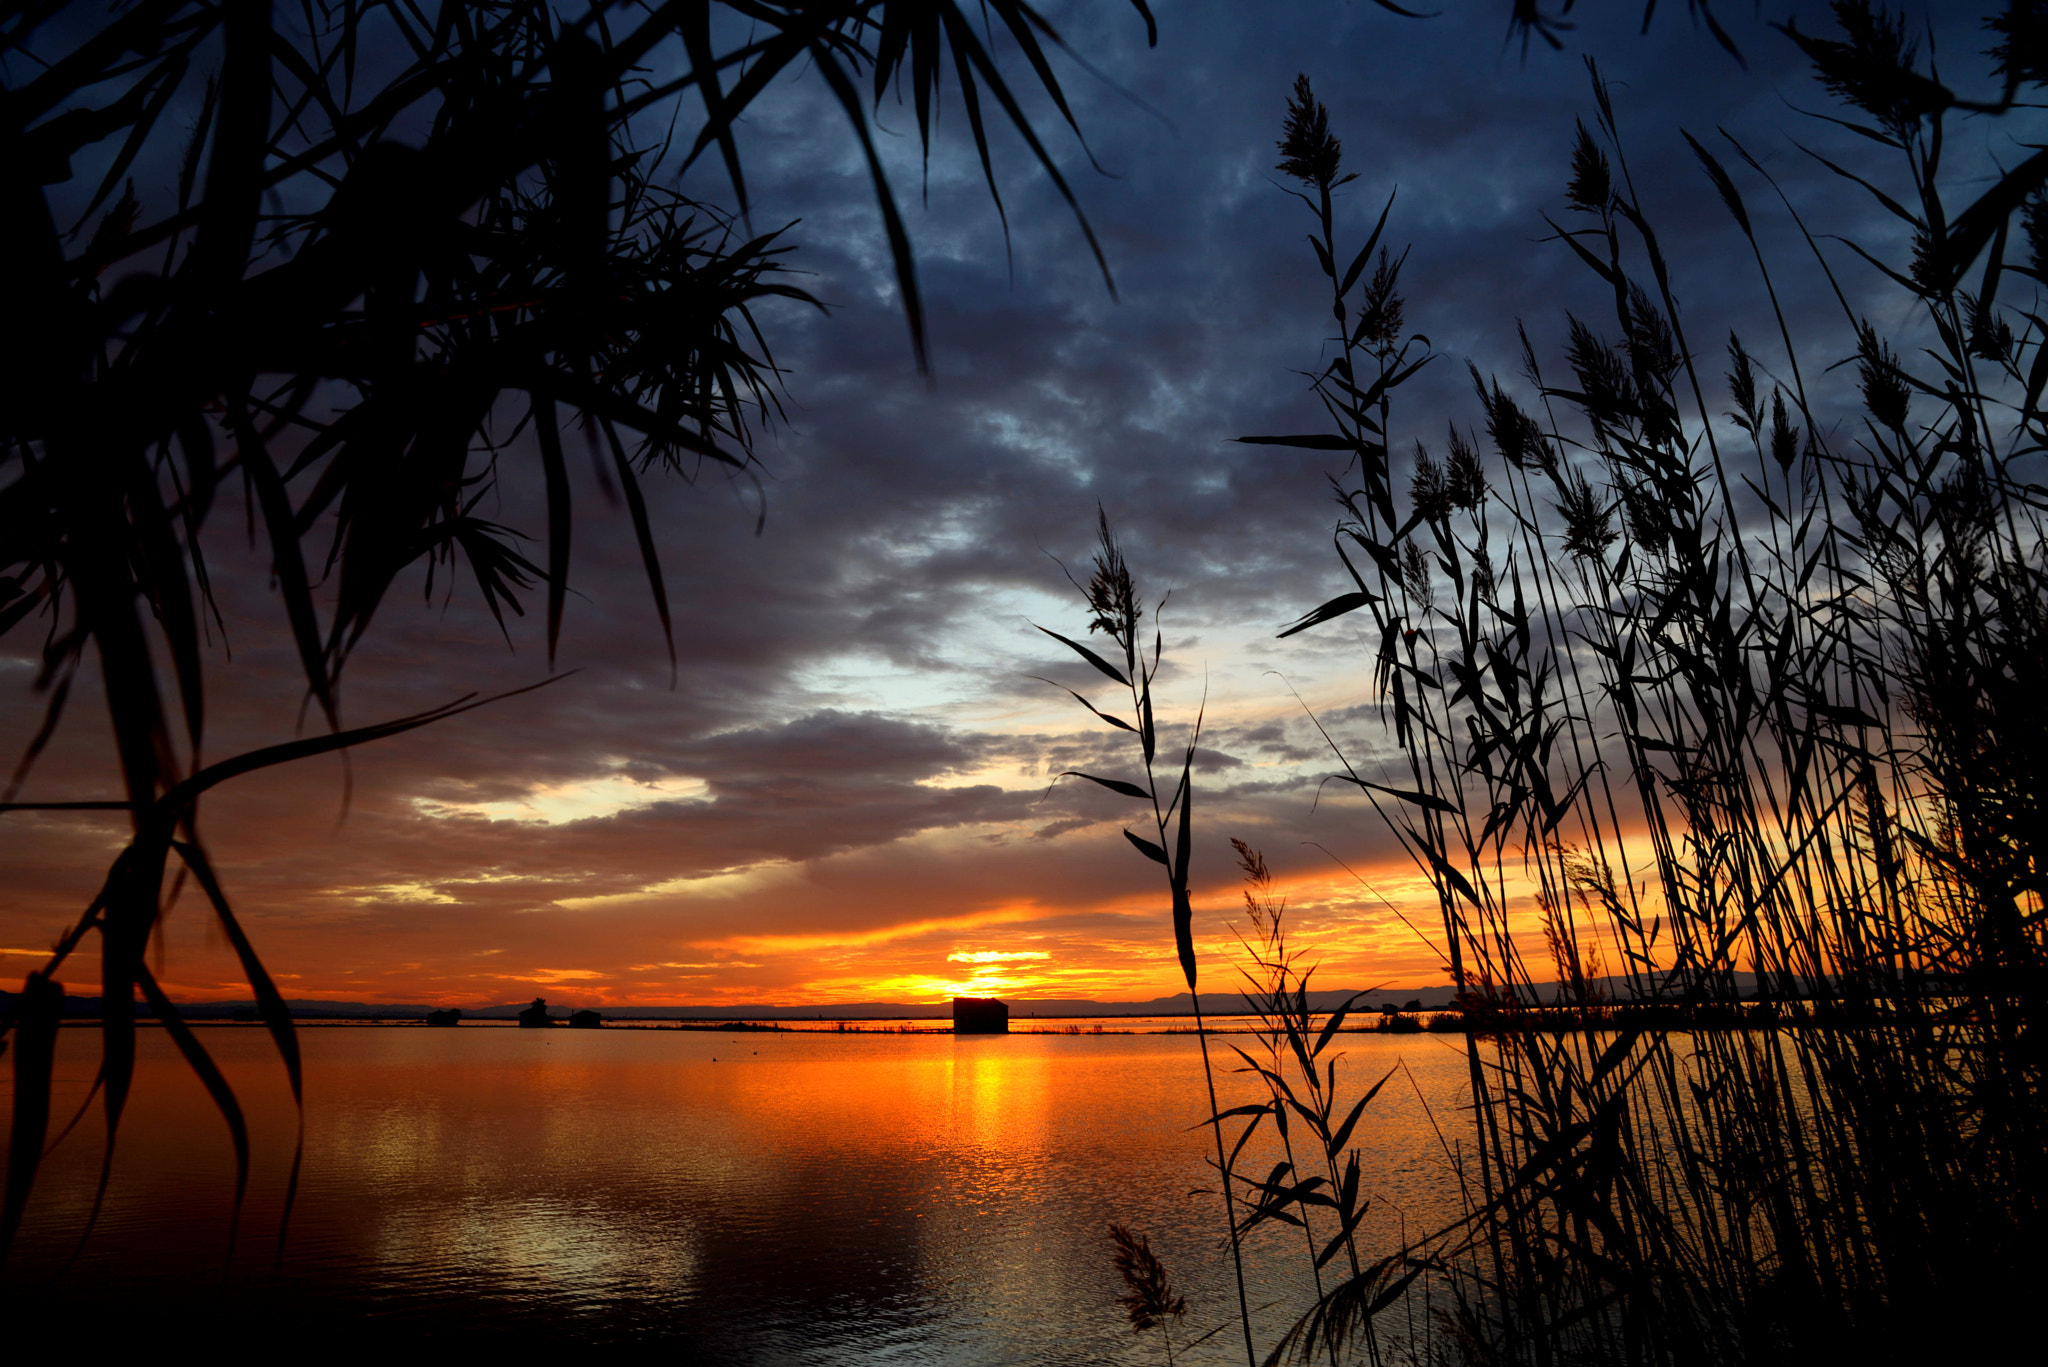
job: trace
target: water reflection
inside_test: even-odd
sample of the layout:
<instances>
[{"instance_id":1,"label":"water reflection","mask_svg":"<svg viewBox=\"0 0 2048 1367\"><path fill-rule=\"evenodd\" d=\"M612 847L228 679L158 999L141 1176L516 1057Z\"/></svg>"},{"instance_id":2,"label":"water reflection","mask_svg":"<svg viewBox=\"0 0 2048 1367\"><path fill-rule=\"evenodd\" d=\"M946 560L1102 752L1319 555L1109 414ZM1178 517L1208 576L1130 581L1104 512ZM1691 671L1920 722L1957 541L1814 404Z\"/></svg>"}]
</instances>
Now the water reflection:
<instances>
[{"instance_id":1,"label":"water reflection","mask_svg":"<svg viewBox=\"0 0 2048 1367\"><path fill-rule=\"evenodd\" d=\"M1205 1145L1199 1053L1191 1036L792 1034L315 1028L303 1032L309 1078L305 1178L281 1265L267 1266L294 1134L288 1093L259 1030L217 1029L205 1035L249 1104L258 1157L239 1250L224 1284L233 1173L224 1129L160 1035L145 1033L143 1067L102 1225L75 1268L60 1270L90 1199L100 1137L92 1118L50 1159L8 1278L12 1296L85 1312L114 1294L217 1346L223 1319L308 1340L532 1347L656 1343L736 1362L1145 1362L1154 1351L1122 1324L1104 1228L1112 1217L1146 1231L1188 1295L1194 1332L1221 1321L1233 1300ZM1405 1056L1417 1081L1389 1083L1358 1132L1369 1184L1381 1199L1366 1236L1383 1247L1398 1235L1398 1216L1430 1224L1455 1200L1427 1103L1448 1132L1457 1126L1464 1059L1437 1038L1360 1036L1348 1042L1350 1087L1361 1087ZM1253 1247L1254 1303L1277 1301L1259 1327L1269 1343L1307 1292L1297 1235ZM97 1038L67 1029L60 1058L59 1107L84 1099ZM1219 1336L1188 1361L1223 1361L1229 1340ZM1249 1097L1246 1078L1224 1076L1225 1104Z\"/></svg>"}]
</instances>

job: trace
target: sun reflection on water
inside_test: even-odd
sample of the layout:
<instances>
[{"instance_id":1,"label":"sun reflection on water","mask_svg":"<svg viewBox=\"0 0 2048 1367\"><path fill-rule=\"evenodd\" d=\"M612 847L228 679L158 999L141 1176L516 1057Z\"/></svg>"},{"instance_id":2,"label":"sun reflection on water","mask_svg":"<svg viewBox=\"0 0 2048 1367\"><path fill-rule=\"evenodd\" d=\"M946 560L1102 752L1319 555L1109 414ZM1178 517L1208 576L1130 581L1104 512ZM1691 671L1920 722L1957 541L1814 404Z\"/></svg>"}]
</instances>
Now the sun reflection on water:
<instances>
[{"instance_id":1,"label":"sun reflection on water","mask_svg":"<svg viewBox=\"0 0 2048 1367\"><path fill-rule=\"evenodd\" d=\"M273 1275L260 1249L281 1211L294 1123L289 1096L261 1031L218 1029L205 1036L248 1103L257 1156L234 1280L253 1296L294 1297L292 1313L349 1322L366 1306L427 1332L517 1323L539 1343L673 1343L715 1358L858 1363L883 1353L908 1364L1037 1360L1050 1342L1076 1360L1123 1361L1131 1349L1117 1311L1103 1230L1112 1218L1144 1228L1204 1314L1228 1300L1207 1179L1203 1095L1194 1039L1172 1036L798 1034L777 1032L336 1029L303 1032L309 1078L305 1172L283 1266ZM224 1128L160 1034L147 1031L134 1106L104 1221L77 1270L46 1283L48 1295L102 1296L107 1284L187 1302L193 1277L219 1277L234 1178ZM1389 1087L1359 1135L1373 1180L1413 1219L1425 1219L1438 1162L1421 1108ZM90 1118L50 1160L23 1233L24 1267L59 1268L90 1197L99 1143ZM1445 1124L1456 1111L1462 1062L1426 1039L1405 1045ZM84 1100L96 1039L65 1031L59 1106ZM1261 1297L1286 1306L1299 1298L1286 1262L1260 1263ZM1353 1068L1379 1076L1395 1043L1361 1036ZM1247 1080L1225 1073L1226 1106Z\"/></svg>"}]
</instances>

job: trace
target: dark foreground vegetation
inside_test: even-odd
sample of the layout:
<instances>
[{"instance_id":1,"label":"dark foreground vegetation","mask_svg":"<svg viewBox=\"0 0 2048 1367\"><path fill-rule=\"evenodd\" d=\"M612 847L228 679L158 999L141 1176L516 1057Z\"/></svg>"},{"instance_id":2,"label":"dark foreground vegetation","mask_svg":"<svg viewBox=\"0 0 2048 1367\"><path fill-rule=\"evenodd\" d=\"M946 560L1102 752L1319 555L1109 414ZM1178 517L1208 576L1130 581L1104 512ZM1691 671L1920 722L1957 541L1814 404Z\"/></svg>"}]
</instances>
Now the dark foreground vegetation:
<instances>
[{"instance_id":1,"label":"dark foreground vegetation","mask_svg":"<svg viewBox=\"0 0 2048 1367\"><path fill-rule=\"evenodd\" d=\"M1290 103L1279 168L1301 185L1338 326L1315 382L1332 428L1243 440L1345 452L1335 550L1350 586L1289 629L1362 619L1385 736L1334 755L1437 890L1434 943L1466 997L1471 1115L1458 1149L1468 1215L1425 1240L1367 1247L1368 1187L1349 1144L1391 1076L1351 1087L1336 1068L1337 1022L1313 1024L1262 858L1245 846L1247 972L1277 1033L1239 1056L1271 1098L1215 1117L1234 1247L1261 1224L1297 1228L1320 1295L1279 1344L1244 1344L1248 1360L1703 1364L1979 1359L2037 1340L2031 1296L2048 1270L2048 1117L2039 1016L2048 986L2048 708L2047 411L2048 151L1952 186L1945 139L1955 120L2011 120L2022 139L2048 77L2048 6L2019 2L1988 18L1985 90L1951 92L1904 20L1862 0L1841 0L1827 35L1789 31L1869 156L1828 170L1895 224L1909 249L1895 257L1802 219L1751 148L1724 134L1684 136L1753 266L1748 321L1724 338L1691 335L1651 204L1637 197L1624 118L1597 72L1549 239L1587 271L1587 290L1523 330L1521 375L1471 375L1470 414L1404 414L1400 387L1436 357L1408 325L1396 252L1339 240L1331 196L1346 184L1340 144L1305 78ZM1824 335L1807 335L1778 302L1788 270L1826 281L1840 312ZM1609 975L1655 1006L1617 1007L1592 985ZM1106 536L1095 586L1130 580ZM1184 771L1170 815L1185 833L1191 794ZM1255 1132L1282 1157L1247 1171ZM1736 975L1751 971L1764 1001L1740 1005ZM1555 978L1565 1000L1540 1010L1536 982Z\"/></svg>"},{"instance_id":2,"label":"dark foreground vegetation","mask_svg":"<svg viewBox=\"0 0 2048 1367\"><path fill-rule=\"evenodd\" d=\"M1049 56L1059 34L1021 0L800 0L796 3L553 4L546 0L281 4L266 0L33 0L0 8L0 259L6 263L0 377L0 637L35 634L45 718L0 793L0 812L51 806L125 812L132 837L0 1027L15 1087L0 1257L16 1232L50 1127L49 1082L66 962L86 943L98 952L108 1154L134 1077L137 1007L161 1019L226 1120L245 1177L247 1130L231 1088L156 981L147 950L165 907L182 893L203 898L236 953L297 1095L302 1079L291 1017L205 851L199 812L206 793L245 774L398 735L484 704L473 696L410 717L346 724L344 670L400 577L433 591L462 576L500 620L540 584L551 659L572 593L571 453L589 460L632 534L671 661L676 651L645 480L718 474L749 482L755 432L778 417L781 376L754 312L767 300L815 303L785 275L786 234L751 228L737 123L766 88L805 72L828 88L871 176L916 364L925 363L923 316L908 238L872 138L868 104L903 95L928 141L942 81L955 89L994 197L989 123L1007 124L1071 205L1066 183L992 54L984 21L1002 28L1039 91L1071 123ZM205 549L223 515L268 555L277 631L302 668L311 735L225 759L206 754L208 681L227 623ZM92 802L17 801L84 670L97 667L120 789ZM488 521L477 511L517 461L545 492L539 536ZM725 171L733 201L722 209L673 190L680 168L703 158Z\"/></svg>"},{"instance_id":3,"label":"dark foreground vegetation","mask_svg":"<svg viewBox=\"0 0 2048 1367\"><path fill-rule=\"evenodd\" d=\"M2044 1258L2043 1002L2048 641L2041 454L2048 441L2048 151L1955 190L1944 156L1951 121L2025 119L2048 81L2048 6L2019 0L1991 18L1986 88L1957 95L1895 16L1845 0L1828 35L1793 33L1870 157L1838 174L1895 221L1908 249L1830 245L1734 139L1684 134L1756 266L1753 320L1726 338L1692 336L1610 92L1597 77L1551 234L1588 272L1556 336L1536 319L1519 377L1473 375L1470 411L1411 420L1395 400L1433 354L1408 325L1396 254L1338 238L1343 152L1306 80L1290 105L1279 169L1300 184L1340 329L1316 378L1329 430L1245 438L1344 454L1336 551L1350 586L1292 628L1365 622L1385 744L1341 760L1437 889L1436 945L1462 991L1473 1110L1459 1149L1467 1218L1399 1248L1372 1242L1370 1182L1351 1143L1391 1075L1359 1088L1336 1065L1347 1014L1316 1021L1262 857L1246 847L1245 969L1268 1031L1214 1061L1253 1071L1265 1101L1211 1112L1229 1248L1263 1225L1297 1231L1319 1294L1284 1340L1258 1346L1239 1296L1247 1359L1687 1364L1979 1356L2029 1341ZM63 963L90 937L99 951L108 1144L126 1103L141 1011L163 1020L248 1157L239 1105L154 978L146 949L177 890L207 899L298 1088L292 1020L204 852L200 800L238 775L416 729L474 703L354 727L343 722L343 670L401 573L466 574L495 613L541 583L551 643L571 597L570 449L585 446L620 499L664 629L667 600L642 480L748 468L751 433L775 416L780 377L751 313L765 299L806 300L781 274L782 236L664 189L664 157L717 159L746 208L734 120L778 75L808 69L831 88L874 179L916 357L924 351L914 263L869 138L866 101L903 88L923 134L941 69L1023 127L968 9L940 2L734 5L754 28L731 46L706 3L564 14L537 0L418 6L169 0L106 7L47 0L0 13L10 81L0 128L0 240L9 266L0 397L0 634L36 631L48 712L0 803L11 807L85 667L99 667L122 788L93 805L127 814L132 838L3 1026L15 1087L0 1252L18 1225L44 1145ZM202 533L230 494L270 556L279 628L303 668L313 734L249 755L205 757L207 624L218 616ZM1085 776L1151 807L1129 843L1163 869L1185 981L1197 986L1188 886L1194 742L1163 760L1152 692L1161 638L1105 524L1088 606L1105 655L1068 643L1124 688L1145 783ZM535 550L475 510L513 457L534 460L547 507ZM1171 1330L1180 1302L1140 1235L1118 1240L1134 1326ZM1784 272L1818 273L1841 306L1831 332L1805 336L1777 302ZM1015 0L987 0L1060 110L1045 24ZM1388 1312L1421 1298L1420 1330L1390 1338ZM675 143L666 116L683 100L703 117ZM1738 972L1767 983L1767 1002L1737 1005ZM1655 1007L1598 1000L1606 976ZM1539 1008L1533 985L1555 978L1572 999ZM675 77L650 85L636 73L658 51ZM1245 1171L1255 1141L1282 1158ZM962 102L983 151L981 103Z\"/></svg>"}]
</instances>

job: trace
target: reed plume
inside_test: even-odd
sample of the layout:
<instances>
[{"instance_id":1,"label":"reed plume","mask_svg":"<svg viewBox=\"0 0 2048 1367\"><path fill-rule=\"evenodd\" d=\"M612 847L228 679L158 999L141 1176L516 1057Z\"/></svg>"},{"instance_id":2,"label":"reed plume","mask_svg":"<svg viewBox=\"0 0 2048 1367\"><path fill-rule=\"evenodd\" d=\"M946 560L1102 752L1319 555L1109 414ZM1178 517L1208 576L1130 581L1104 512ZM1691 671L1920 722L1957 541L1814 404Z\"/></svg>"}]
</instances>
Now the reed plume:
<instances>
[{"instance_id":1,"label":"reed plume","mask_svg":"<svg viewBox=\"0 0 2048 1367\"><path fill-rule=\"evenodd\" d=\"M1638 196L1610 89L1599 80L1559 185L1570 214L1545 220L1611 316L1571 312L1554 354L1522 334L1522 388L1472 372L1496 457L1484 501L1460 505L1444 466L1419 453L1405 514L1394 497L1394 391L1432 358L1425 342L1347 337L1320 384L1334 432L1245 439L1348 453L1336 547L1348 586L1288 629L1369 615L1374 696L1392 740L1391 759L1366 765L1332 741L1340 779L1368 798L1428 879L1465 1017L1476 1179L1471 1212L1436 1242L1453 1307L1444 1345L1469 1361L1709 1364L1949 1352L2026 1335L2024 1290L2042 1271L2044 1059L2033 1023L2048 1000L2048 858L2040 802L2048 771L2041 709L2023 703L2048 640L2048 508L2030 464L2048 444L2048 331L2030 305L2001 299L2037 273L2006 252L2038 227L2048 156L2023 162L1951 205L1941 148L1951 113L2004 116L2048 78L2048 34L2018 5L1995 24L1997 95L1968 102L1935 79L1896 18L1862 0L1840 0L1837 38L1792 33L1853 128L1902 161L1910 196L1874 195L1913 245L1898 263L1851 243L1916 309L1924 336L1888 335L1856 310L1812 230L1745 144L1687 142L1753 257L1773 361L1731 336L1725 397L1702 377L1651 207ZM1772 254L1744 185L1777 199L1843 311L1833 353L1816 358L1780 308ZM1839 361L1855 379L1848 412L1831 407L1806 378ZM1317 263L1343 303L1343 257L1319 237ZM1537 994L1545 962L1564 1000Z\"/></svg>"},{"instance_id":2,"label":"reed plume","mask_svg":"<svg viewBox=\"0 0 2048 1367\"><path fill-rule=\"evenodd\" d=\"M1161 1331L1168 1365L1173 1363L1172 1323L1182 1320L1186 1313L1185 1299L1173 1289L1164 1266L1150 1248L1148 1237L1112 1220L1107 1227L1114 1247L1113 1265L1126 1289L1117 1299L1126 1312L1134 1333L1144 1333L1156 1327Z\"/></svg>"}]
</instances>

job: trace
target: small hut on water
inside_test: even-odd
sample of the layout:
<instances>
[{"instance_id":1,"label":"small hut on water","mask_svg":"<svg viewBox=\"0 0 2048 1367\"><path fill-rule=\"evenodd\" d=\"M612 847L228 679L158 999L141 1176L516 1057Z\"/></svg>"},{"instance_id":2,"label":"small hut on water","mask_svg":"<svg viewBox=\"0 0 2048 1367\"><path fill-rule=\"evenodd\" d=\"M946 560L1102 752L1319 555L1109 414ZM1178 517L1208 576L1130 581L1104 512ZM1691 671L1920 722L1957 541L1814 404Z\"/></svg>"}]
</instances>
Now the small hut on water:
<instances>
[{"instance_id":1,"label":"small hut on water","mask_svg":"<svg viewBox=\"0 0 2048 1367\"><path fill-rule=\"evenodd\" d=\"M1009 1034L1009 1011L1006 1003L1000 1000L955 997L952 1001L954 1034Z\"/></svg>"}]
</instances>

